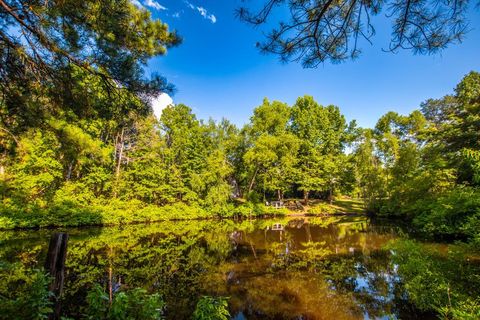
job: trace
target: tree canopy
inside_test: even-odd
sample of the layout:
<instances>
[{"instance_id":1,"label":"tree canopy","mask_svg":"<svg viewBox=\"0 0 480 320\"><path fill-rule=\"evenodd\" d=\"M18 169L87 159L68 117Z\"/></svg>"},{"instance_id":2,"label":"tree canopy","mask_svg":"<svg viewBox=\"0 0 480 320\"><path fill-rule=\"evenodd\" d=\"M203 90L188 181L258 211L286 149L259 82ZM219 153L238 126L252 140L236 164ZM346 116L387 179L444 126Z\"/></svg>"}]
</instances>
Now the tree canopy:
<instances>
[{"instance_id":1,"label":"tree canopy","mask_svg":"<svg viewBox=\"0 0 480 320\"><path fill-rule=\"evenodd\" d=\"M304 67L316 67L320 64L327 61L335 63L360 56L362 43L371 42L375 34L375 16L384 13L391 22L392 29L390 43L385 50L395 52L401 49L408 49L419 54L433 54L452 44L461 42L468 29L467 9L472 1L464 0L441 1L431 0L410 0L366 1L348 0L344 1L324 0L262 0L259 8L253 5L241 7L236 11L240 19L254 26L265 24L272 19L278 25L267 34L264 42L258 44L262 52L277 54L282 61L300 61ZM281 13L287 15L286 19L275 20L280 14L276 14L276 7L283 9Z\"/></svg>"},{"instance_id":2,"label":"tree canopy","mask_svg":"<svg viewBox=\"0 0 480 320\"><path fill-rule=\"evenodd\" d=\"M111 85L115 84L138 93L145 93L160 88L151 80L144 79L142 67L149 57L165 54L167 48L179 44L180 40L176 33L169 30L167 25L158 20L152 20L149 11L136 7L129 0L115 1L84 1L80 3L76 1L45 1L1 0L0 5L0 18L3 22L0 31L0 43L2 51L2 75L11 79L28 75L40 80L48 75L51 80L58 76L58 71L72 64L101 77Z\"/></svg>"},{"instance_id":3,"label":"tree canopy","mask_svg":"<svg viewBox=\"0 0 480 320\"><path fill-rule=\"evenodd\" d=\"M149 11L135 6L128 0L116 1L45 1L1 0L0 5L0 86L2 97L0 101L1 129L15 135L29 127L45 124L46 118L59 116L84 118L99 117L106 119L125 117L130 112L146 112L151 97L174 88L160 75L146 76L144 67L150 57L165 54L167 49L180 43L180 37L161 21L152 19Z\"/></svg>"}]
</instances>

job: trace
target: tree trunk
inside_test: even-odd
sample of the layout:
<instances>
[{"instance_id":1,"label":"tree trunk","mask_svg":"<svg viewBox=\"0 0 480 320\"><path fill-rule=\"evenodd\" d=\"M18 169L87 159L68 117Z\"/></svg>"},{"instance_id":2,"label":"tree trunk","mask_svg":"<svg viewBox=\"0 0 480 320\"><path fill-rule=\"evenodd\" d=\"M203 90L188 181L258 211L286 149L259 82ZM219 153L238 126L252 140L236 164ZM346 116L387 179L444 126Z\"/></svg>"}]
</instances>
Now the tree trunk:
<instances>
[{"instance_id":1,"label":"tree trunk","mask_svg":"<svg viewBox=\"0 0 480 320\"><path fill-rule=\"evenodd\" d=\"M304 205L308 205L309 193L309 191L308 190L304 190Z\"/></svg>"},{"instance_id":2,"label":"tree trunk","mask_svg":"<svg viewBox=\"0 0 480 320\"><path fill-rule=\"evenodd\" d=\"M258 166L255 171L251 181L249 185L248 192L249 193L250 193L253 187L255 180L257 174L259 169L258 170Z\"/></svg>"},{"instance_id":3,"label":"tree trunk","mask_svg":"<svg viewBox=\"0 0 480 320\"><path fill-rule=\"evenodd\" d=\"M311 232L310 225L309 223L305 223L304 225L306 232L307 238L307 242L311 242L312 241L312 237Z\"/></svg>"},{"instance_id":4,"label":"tree trunk","mask_svg":"<svg viewBox=\"0 0 480 320\"><path fill-rule=\"evenodd\" d=\"M67 175L66 179L67 181L71 179L71 177L73 169L74 161L72 160L69 165L68 168Z\"/></svg>"},{"instance_id":5,"label":"tree trunk","mask_svg":"<svg viewBox=\"0 0 480 320\"><path fill-rule=\"evenodd\" d=\"M116 150L115 154L116 156L118 152L115 174L115 184L114 188L113 197L115 198L117 197L118 189L118 185L120 176L120 172L123 155L124 147L124 127L122 127L122 128L120 136L119 138L117 134L116 143ZM119 143L118 139L120 139Z\"/></svg>"},{"instance_id":6,"label":"tree trunk","mask_svg":"<svg viewBox=\"0 0 480 320\"><path fill-rule=\"evenodd\" d=\"M109 250L110 256L109 254L109 259L108 278L108 283L109 299L109 303L112 304L113 300L113 279L113 272L111 262L111 257L113 256L112 251L112 247L110 247Z\"/></svg>"},{"instance_id":7,"label":"tree trunk","mask_svg":"<svg viewBox=\"0 0 480 320\"><path fill-rule=\"evenodd\" d=\"M122 127L120 138L120 144L119 148L120 148L118 157L117 161L116 172L117 181L120 173L121 164L123 156L124 146L124 128Z\"/></svg>"},{"instance_id":8,"label":"tree trunk","mask_svg":"<svg viewBox=\"0 0 480 320\"><path fill-rule=\"evenodd\" d=\"M0 178L4 178L5 172L5 165L7 158L7 151L5 150L0 158Z\"/></svg>"},{"instance_id":9,"label":"tree trunk","mask_svg":"<svg viewBox=\"0 0 480 320\"><path fill-rule=\"evenodd\" d=\"M61 301L60 301L63 289L65 274L65 263L67 251L68 238L68 234L64 233L56 233L51 236L45 267L45 268L53 279L49 287L49 291L53 292L52 301L54 305L53 312L48 318L56 320L61 318Z\"/></svg>"}]
</instances>

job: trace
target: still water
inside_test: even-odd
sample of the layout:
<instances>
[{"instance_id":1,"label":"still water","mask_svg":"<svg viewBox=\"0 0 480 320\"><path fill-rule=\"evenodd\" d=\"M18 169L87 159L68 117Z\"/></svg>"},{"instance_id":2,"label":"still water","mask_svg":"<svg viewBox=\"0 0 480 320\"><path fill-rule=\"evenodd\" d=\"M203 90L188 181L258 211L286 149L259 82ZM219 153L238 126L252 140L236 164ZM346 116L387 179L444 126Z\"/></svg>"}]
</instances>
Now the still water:
<instances>
[{"instance_id":1,"label":"still water","mask_svg":"<svg viewBox=\"0 0 480 320\"><path fill-rule=\"evenodd\" d=\"M165 315L169 319L189 319L200 296L204 295L228 297L228 307L233 319L426 319L432 315L422 314L411 305L401 287L396 265L391 261L392 252L384 247L390 242L405 236L403 231L397 226L375 223L363 217L311 218L300 217L244 221L205 221L173 222L117 227L70 229L61 230L69 234L64 292L63 313L73 318L80 313L87 292L97 282L113 294L119 291L139 287L161 294L166 303ZM21 262L29 268L43 266L51 234L60 230L16 231L0 233L0 261Z\"/></svg>"}]
</instances>

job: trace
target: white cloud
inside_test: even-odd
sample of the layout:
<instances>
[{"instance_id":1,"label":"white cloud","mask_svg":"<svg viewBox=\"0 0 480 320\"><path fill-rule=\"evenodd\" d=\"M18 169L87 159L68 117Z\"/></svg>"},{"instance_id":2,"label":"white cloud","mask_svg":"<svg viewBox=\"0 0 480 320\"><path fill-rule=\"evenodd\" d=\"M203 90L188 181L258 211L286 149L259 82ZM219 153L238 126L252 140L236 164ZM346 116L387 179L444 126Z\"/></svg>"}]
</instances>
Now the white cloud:
<instances>
[{"instance_id":1,"label":"white cloud","mask_svg":"<svg viewBox=\"0 0 480 320\"><path fill-rule=\"evenodd\" d=\"M214 24L216 23L217 19L215 15L211 14L207 16L207 20L208 19Z\"/></svg>"},{"instance_id":2,"label":"white cloud","mask_svg":"<svg viewBox=\"0 0 480 320\"><path fill-rule=\"evenodd\" d=\"M201 15L205 18L207 17L207 10L205 8L201 7L197 7L197 9Z\"/></svg>"},{"instance_id":3,"label":"white cloud","mask_svg":"<svg viewBox=\"0 0 480 320\"><path fill-rule=\"evenodd\" d=\"M137 7L139 8L143 8L143 6L140 2L139 0L131 0L131 3Z\"/></svg>"},{"instance_id":4,"label":"white cloud","mask_svg":"<svg viewBox=\"0 0 480 320\"><path fill-rule=\"evenodd\" d=\"M215 24L217 21L217 19L215 15L211 14L208 13L208 10L200 6L195 7L193 4L187 1L184 1L189 8L193 10L197 10L200 14L203 17L211 21L211 23Z\"/></svg>"},{"instance_id":5,"label":"white cloud","mask_svg":"<svg viewBox=\"0 0 480 320\"><path fill-rule=\"evenodd\" d=\"M176 13L172 14L172 17L175 18L180 18L180 12L174 12Z\"/></svg>"},{"instance_id":6,"label":"white cloud","mask_svg":"<svg viewBox=\"0 0 480 320\"><path fill-rule=\"evenodd\" d=\"M167 8L163 6L159 3L154 0L146 0L144 3L146 6L151 7L157 10L168 10Z\"/></svg>"},{"instance_id":7,"label":"white cloud","mask_svg":"<svg viewBox=\"0 0 480 320\"><path fill-rule=\"evenodd\" d=\"M171 105L173 105L173 100L168 94L164 93L162 93L157 97L153 99L152 100L152 106L153 112L156 118L159 119L162 113L163 109Z\"/></svg>"}]
</instances>

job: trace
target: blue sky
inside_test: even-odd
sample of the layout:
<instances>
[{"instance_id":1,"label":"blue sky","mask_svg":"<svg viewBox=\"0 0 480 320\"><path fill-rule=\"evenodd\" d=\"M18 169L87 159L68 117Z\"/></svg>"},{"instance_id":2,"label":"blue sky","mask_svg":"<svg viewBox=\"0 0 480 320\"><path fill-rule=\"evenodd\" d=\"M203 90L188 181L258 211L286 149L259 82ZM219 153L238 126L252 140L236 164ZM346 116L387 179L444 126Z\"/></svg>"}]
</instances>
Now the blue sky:
<instances>
[{"instance_id":1,"label":"blue sky","mask_svg":"<svg viewBox=\"0 0 480 320\"><path fill-rule=\"evenodd\" d=\"M480 71L480 10L471 10L469 14L471 30L462 44L452 46L436 55L426 56L414 55L409 51L401 51L396 54L382 52L382 48L387 48L390 37L390 23L382 15L375 19L376 35L373 40L374 45L362 44L363 54L356 60L334 65L327 63L315 69L304 69L297 63L281 64L275 55L262 55L255 46L256 42L262 40L262 32L269 29L255 29L234 18L234 11L242 2L238 0L136 0L152 12L153 16L160 19L179 32L184 40L182 45L169 51L167 55L152 59L149 64L149 70L163 75L178 87L173 99L175 103L183 103L191 107L199 118L207 119L211 117L217 120L225 117L240 126L249 121L253 109L261 103L264 97L293 104L297 97L310 94L322 105L338 105L349 121L355 118L360 126L371 127L381 115L391 110L401 113L408 113L417 108L425 99L440 97L451 92L464 75L472 70Z\"/></svg>"}]
</instances>

